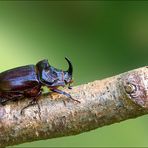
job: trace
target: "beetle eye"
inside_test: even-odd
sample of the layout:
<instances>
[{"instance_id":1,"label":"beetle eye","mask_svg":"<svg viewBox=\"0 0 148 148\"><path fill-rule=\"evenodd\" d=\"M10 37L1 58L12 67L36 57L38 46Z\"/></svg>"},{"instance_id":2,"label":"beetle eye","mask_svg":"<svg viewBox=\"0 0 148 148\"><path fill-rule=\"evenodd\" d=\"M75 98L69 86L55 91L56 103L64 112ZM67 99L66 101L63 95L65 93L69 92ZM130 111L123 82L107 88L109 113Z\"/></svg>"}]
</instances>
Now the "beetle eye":
<instances>
[{"instance_id":1,"label":"beetle eye","mask_svg":"<svg viewBox=\"0 0 148 148\"><path fill-rule=\"evenodd\" d=\"M46 72L49 71L49 67L45 67L44 69Z\"/></svg>"}]
</instances>

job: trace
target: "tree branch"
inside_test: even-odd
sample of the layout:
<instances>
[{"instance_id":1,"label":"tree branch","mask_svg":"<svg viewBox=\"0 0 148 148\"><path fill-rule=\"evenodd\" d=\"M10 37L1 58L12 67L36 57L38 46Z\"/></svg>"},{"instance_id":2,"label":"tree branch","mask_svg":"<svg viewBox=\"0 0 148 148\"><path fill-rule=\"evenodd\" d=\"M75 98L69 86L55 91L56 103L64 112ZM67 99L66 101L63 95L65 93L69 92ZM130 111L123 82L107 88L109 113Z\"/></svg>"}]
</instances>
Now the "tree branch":
<instances>
[{"instance_id":1,"label":"tree branch","mask_svg":"<svg viewBox=\"0 0 148 148\"><path fill-rule=\"evenodd\" d=\"M30 107L25 110L23 115L20 115L20 112L23 107L27 105L30 100L26 99L16 102L11 102L4 106L0 106L0 147L4 147L10 145L20 144L20 143L38 140L64 136L73 135L88 131L96 128L125 120L130 118L134 118L148 113L148 67L143 67L138 69L127 72L107 79L99 80L86 84L74 87L70 90L66 89L64 90L72 95L72 97L80 101L81 103L74 102L73 100L66 99L66 97L62 95L55 94L55 93L43 95L39 100L39 104L41 109L40 117L37 105ZM63 100L67 100L64 106Z\"/></svg>"}]
</instances>

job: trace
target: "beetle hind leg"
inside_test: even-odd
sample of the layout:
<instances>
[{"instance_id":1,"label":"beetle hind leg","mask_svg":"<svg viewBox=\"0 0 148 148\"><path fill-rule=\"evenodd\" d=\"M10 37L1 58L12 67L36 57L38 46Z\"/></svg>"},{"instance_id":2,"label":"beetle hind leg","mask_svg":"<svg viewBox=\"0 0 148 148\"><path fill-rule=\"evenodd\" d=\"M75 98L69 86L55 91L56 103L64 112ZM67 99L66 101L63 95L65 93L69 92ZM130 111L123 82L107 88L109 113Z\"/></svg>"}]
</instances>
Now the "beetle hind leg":
<instances>
[{"instance_id":1,"label":"beetle hind leg","mask_svg":"<svg viewBox=\"0 0 148 148\"><path fill-rule=\"evenodd\" d=\"M0 104L4 106L10 99L7 97L6 96L6 95L0 92Z\"/></svg>"},{"instance_id":2,"label":"beetle hind leg","mask_svg":"<svg viewBox=\"0 0 148 148\"><path fill-rule=\"evenodd\" d=\"M10 100L5 98L1 97L0 98L0 104L4 106L5 104L6 106L6 103Z\"/></svg>"},{"instance_id":3,"label":"beetle hind leg","mask_svg":"<svg viewBox=\"0 0 148 148\"><path fill-rule=\"evenodd\" d=\"M6 93L0 96L0 104L5 105L8 103L6 102L13 101L17 101L25 97L20 93Z\"/></svg>"}]
</instances>

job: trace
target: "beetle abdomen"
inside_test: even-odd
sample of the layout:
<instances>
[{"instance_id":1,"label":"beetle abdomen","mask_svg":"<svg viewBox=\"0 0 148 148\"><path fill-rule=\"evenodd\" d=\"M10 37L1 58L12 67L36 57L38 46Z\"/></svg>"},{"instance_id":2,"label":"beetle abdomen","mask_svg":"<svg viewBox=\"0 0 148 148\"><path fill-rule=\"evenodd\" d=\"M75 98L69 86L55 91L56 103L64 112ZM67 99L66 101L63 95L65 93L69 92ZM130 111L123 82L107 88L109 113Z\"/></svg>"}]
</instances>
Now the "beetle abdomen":
<instances>
[{"instance_id":1,"label":"beetle abdomen","mask_svg":"<svg viewBox=\"0 0 148 148\"><path fill-rule=\"evenodd\" d=\"M0 91L22 91L33 87L37 85L39 85L39 81L38 81L35 69L35 66L33 65L26 65L28 66L24 66L16 68L0 73Z\"/></svg>"}]
</instances>

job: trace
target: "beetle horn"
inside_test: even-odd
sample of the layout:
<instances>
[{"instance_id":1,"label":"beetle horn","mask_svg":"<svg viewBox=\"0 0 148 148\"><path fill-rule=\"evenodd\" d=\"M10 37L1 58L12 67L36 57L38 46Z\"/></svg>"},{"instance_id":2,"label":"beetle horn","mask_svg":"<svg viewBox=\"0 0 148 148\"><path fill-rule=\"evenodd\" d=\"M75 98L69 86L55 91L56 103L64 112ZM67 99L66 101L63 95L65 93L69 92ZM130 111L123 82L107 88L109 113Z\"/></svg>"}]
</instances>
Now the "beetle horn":
<instances>
[{"instance_id":1,"label":"beetle horn","mask_svg":"<svg viewBox=\"0 0 148 148\"><path fill-rule=\"evenodd\" d=\"M69 67L67 71L72 77L73 70L73 67L71 61L67 58L65 56L65 58L68 63Z\"/></svg>"}]
</instances>

